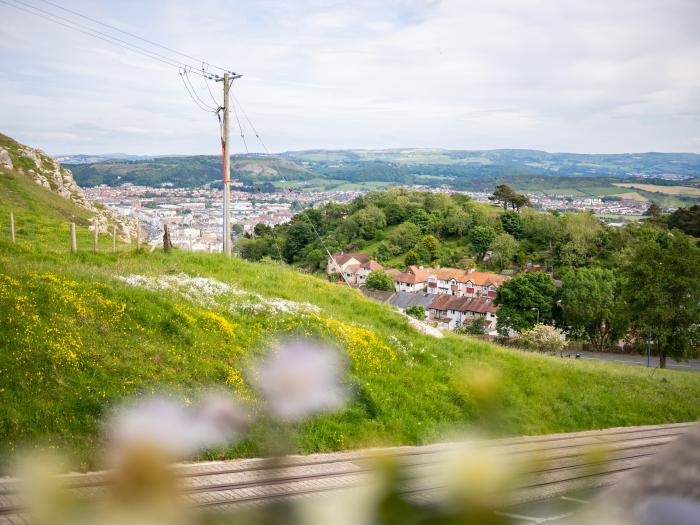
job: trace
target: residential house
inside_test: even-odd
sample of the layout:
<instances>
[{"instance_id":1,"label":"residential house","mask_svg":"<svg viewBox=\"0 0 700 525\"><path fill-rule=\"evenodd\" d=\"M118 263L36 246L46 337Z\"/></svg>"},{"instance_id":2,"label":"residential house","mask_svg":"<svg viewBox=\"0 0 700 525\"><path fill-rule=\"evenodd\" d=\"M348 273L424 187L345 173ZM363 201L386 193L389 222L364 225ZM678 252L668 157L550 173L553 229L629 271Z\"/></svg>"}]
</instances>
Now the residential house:
<instances>
[{"instance_id":1,"label":"residential house","mask_svg":"<svg viewBox=\"0 0 700 525\"><path fill-rule=\"evenodd\" d=\"M447 329L454 330L479 318L486 319L485 327L488 331L496 328L498 307L489 297L474 297L454 296L450 294L443 293L434 298L430 304L429 309L429 320L436 323L438 327Z\"/></svg>"},{"instance_id":2,"label":"residential house","mask_svg":"<svg viewBox=\"0 0 700 525\"><path fill-rule=\"evenodd\" d=\"M361 265L369 262L369 255L364 253L346 253L340 252L328 257L327 262L326 273L330 275L335 273L340 274L350 265Z\"/></svg>"},{"instance_id":3,"label":"residential house","mask_svg":"<svg viewBox=\"0 0 700 525\"><path fill-rule=\"evenodd\" d=\"M414 293L426 290L429 276L435 271L431 268L424 268L421 266L412 265L407 268L405 272L399 272L397 269L390 273L394 281L394 287L397 292L412 292Z\"/></svg>"},{"instance_id":4,"label":"residential house","mask_svg":"<svg viewBox=\"0 0 700 525\"><path fill-rule=\"evenodd\" d=\"M445 294L460 297L468 297L473 298L482 297L495 298L498 287L504 282L511 278L510 277L498 274L468 270L464 270L453 268L441 268L436 270L428 277L427 286L427 292L433 294Z\"/></svg>"},{"instance_id":5,"label":"residential house","mask_svg":"<svg viewBox=\"0 0 700 525\"><path fill-rule=\"evenodd\" d=\"M328 257L326 271L328 275L339 274L345 282L352 286L362 286L370 272L383 269L381 265L375 261L369 259L369 255L362 253L337 253Z\"/></svg>"},{"instance_id":6,"label":"residential house","mask_svg":"<svg viewBox=\"0 0 700 525\"><path fill-rule=\"evenodd\" d=\"M362 264L348 264L343 271L344 280L351 285L363 286L369 273L373 271L382 270L383 268L380 264L375 261L371 260Z\"/></svg>"}]
</instances>

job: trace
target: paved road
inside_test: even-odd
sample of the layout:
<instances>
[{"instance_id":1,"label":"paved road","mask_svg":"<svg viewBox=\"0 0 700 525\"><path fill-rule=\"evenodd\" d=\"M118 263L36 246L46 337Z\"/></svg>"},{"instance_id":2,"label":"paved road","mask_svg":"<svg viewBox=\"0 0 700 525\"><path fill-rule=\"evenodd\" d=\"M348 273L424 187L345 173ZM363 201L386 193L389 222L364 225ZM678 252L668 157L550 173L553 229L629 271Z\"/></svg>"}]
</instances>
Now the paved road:
<instances>
[{"instance_id":1,"label":"paved road","mask_svg":"<svg viewBox=\"0 0 700 525\"><path fill-rule=\"evenodd\" d=\"M584 352L579 352L583 358L618 362L637 365L646 366L647 362L646 356L634 354L625 354L594 352ZM666 363L668 369L682 370L700 372L700 360L693 360L678 362L668 357ZM652 367L657 368L659 365L659 358L652 356L651 363ZM565 351L564 356L569 355Z\"/></svg>"},{"instance_id":2,"label":"paved road","mask_svg":"<svg viewBox=\"0 0 700 525\"><path fill-rule=\"evenodd\" d=\"M536 459L522 484L509 495L510 507L503 508L502 512L526 523L541 523L552 517L568 514L570 504L581 498L569 496L614 484L630 471L639 467L654 454L688 430L693 423L618 428L593 431L493 440L485 444L489 449L513 459ZM182 476L187 500L197 507L237 508L265 504L272 500L306 498L363 484L370 480L377 449L305 456L286 457L283 464L265 459L249 459L188 464L177 468L178 473ZM419 501L432 502L444 497L444 488L436 482L434 465L446 459L444 455L464 447L464 443L442 443L418 447L400 447L381 449L381 453L393 456L411 472L412 480L404 489L407 495ZM15 479L0 479L0 525L13 524L22 510ZM109 482L105 472L67 475L72 489L87 497L93 496ZM558 502L557 508L550 512L525 504L539 501ZM606 454L596 456L593 451L605 448Z\"/></svg>"}]
</instances>

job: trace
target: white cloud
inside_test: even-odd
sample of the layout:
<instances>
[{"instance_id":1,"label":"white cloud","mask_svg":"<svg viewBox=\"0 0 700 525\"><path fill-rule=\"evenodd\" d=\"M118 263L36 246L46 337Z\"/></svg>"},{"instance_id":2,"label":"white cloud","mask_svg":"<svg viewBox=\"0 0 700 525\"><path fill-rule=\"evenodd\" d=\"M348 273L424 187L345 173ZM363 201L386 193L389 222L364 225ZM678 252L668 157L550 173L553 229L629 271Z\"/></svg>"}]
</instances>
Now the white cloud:
<instances>
[{"instance_id":1,"label":"white cloud","mask_svg":"<svg viewBox=\"0 0 700 525\"><path fill-rule=\"evenodd\" d=\"M622 151L667 150L699 151L700 114L700 4L691 0L558 1L400 1L342 3L269 1L233 4L222 0L144 4L119 2L98 4L75 0L67 6L190 54L244 73L234 90L272 150L321 147L379 147L414 146L464 148L530 147L558 151ZM0 16L11 23L0 25L0 89L0 129L53 152L217 153L217 120L194 107L175 72L160 64L2 6ZM76 137L76 124L88 122L107 132ZM201 98L210 100L202 83L194 79Z\"/></svg>"}]
</instances>

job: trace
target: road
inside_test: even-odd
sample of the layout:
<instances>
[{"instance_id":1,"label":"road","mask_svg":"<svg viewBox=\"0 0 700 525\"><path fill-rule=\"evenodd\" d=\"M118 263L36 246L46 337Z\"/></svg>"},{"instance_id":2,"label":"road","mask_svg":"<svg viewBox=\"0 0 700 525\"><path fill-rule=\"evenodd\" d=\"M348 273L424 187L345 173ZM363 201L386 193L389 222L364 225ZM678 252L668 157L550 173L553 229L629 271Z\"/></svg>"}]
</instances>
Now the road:
<instances>
[{"instance_id":1,"label":"road","mask_svg":"<svg viewBox=\"0 0 700 525\"><path fill-rule=\"evenodd\" d=\"M585 359L592 359L617 362L636 365L647 366L647 357L635 354L624 354L582 351L578 353ZM700 360L697 359L693 360L678 362L668 357L666 363L668 369L681 370L700 372ZM652 355L651 364L656 369L659 365L659 358ZM569 355L565 351L564 356Z\"/></svg>"},{"instance_id":2,"label":"road","mask_svg":"<svg viewBox=\"0 0 700 525\"><path fill-rule=\"evenodd\" d=\"M293 499L319 496L366 483L371 479L377 453L392 456L411 473L411 481L402 489L410 498L428 503L444 498L444 488L435 479L435 466L445 461L446 455L466 445L454 442L415 447L400 447L287 457L282 462L268 459L248 459L195 463L178 466L176 470L183 480L185 497L195 507L234 509L264 504L281 499ZM587 498L577 496L614 484L694 425L690 423L618 428L582 432L492 440L483 444L489 450L512 459L536 460L517 488L508 494L508 505L498 511L522 523L541 523L550 518L567 515L572 508ZM14 524L22 514L21 500L16 480L5 478L0 480L0 525ZM109 482L105 472L66 475L71 490L86 497L99 493ZM596 456L592 451L603 449L605 454Z\"/></svg>"}]
</instances>

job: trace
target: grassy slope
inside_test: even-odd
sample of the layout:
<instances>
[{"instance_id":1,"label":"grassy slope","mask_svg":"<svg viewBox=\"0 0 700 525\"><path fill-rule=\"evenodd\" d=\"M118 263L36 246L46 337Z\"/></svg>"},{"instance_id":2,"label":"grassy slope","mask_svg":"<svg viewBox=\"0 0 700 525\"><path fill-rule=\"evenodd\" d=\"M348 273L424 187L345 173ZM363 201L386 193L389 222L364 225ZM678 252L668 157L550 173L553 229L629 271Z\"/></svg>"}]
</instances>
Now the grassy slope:
<instances>
[{"instance_id":1,"label":"grassy slope","mask_svg":"<svg viewBox=\"0 0 700 525\"><path fill-rule=\"evenodd\" d=\"M384 443L419 443L437 439L450 427L480 419L475 401L459 387L459 370L494 370L501 376L501 398L495 413L499 434L532 434L637 424L683 421L699 418L700 376L689 373L647 370L618 364L564 360L515 352L454 335L438 340L415 333L398 314L353 292L274 264L255 264L208 254L131 252L124 247L118 254L89 252L90 238L84 227L79 228L82 250L76 255L67 254L67 221L76 217L85 220L75 208L29 182L0 175L0 393L0 442L5 452L27 439L46 439L58 446L80 450L83 459L91 455L101 413L113 401L131 393L166 388L187 399L203 386L220 385L250 397L250 392L231 372L244 372L246 360L265 347L273 336L306 332L333 340L345 349L355 336L362 351L379 360L376 368L357 358L348 379L357 397L344 413L316 418L298 429L299 450L309 452ZM208 316L208 310L170 293L139 290L114 279L115 275L141 274L160 275L183 272L212 277L270 297L309 301L321 308L321 318L305 321L296 316L258 314L214 309L219 318ZM18 245L8 244L7 212L11 206L22 221ZM328 330L332 319L371 330L370 334L350 327L348 339ZM255 436L232 451L218 451L218 455L257 453Z\"/></svg>"}]
</instances>

